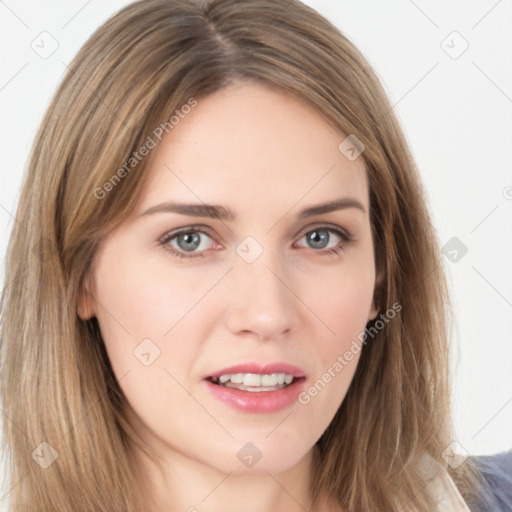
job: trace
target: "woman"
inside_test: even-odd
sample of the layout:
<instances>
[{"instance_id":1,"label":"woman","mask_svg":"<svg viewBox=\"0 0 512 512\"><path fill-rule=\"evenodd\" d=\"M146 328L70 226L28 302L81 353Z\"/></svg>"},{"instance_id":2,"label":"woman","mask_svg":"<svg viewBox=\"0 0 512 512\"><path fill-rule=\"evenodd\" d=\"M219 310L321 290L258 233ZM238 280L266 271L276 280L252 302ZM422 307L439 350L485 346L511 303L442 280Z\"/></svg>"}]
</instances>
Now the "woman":
<instances>
[{"instance_id":1,"label":"woman","mask_svg":"<svg viewBox=\"0 0 512 512\"><path fill-rule=\"evenodd\" d=\"M35 143L10 243L2 310L2 390L5 444L10 460L10 510L141 511L246 509L251 510L393 511L466 510L482 496L476 464L453 457L448 388L446 322L447 295L437 245L418 174L390 106L375 75L354 46L320 15L297 1L193 1L147 0L130 5L104 24L80 50L48 110Z\"/></svg>"}]
</instances>

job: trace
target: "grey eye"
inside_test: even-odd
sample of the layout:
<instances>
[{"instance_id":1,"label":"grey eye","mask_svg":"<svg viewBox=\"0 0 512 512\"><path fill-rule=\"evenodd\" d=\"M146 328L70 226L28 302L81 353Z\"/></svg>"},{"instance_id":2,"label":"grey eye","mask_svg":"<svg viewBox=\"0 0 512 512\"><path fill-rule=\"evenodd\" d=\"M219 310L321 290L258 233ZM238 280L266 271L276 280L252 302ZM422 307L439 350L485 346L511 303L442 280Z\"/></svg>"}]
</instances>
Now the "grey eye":
<instances>
[{"instance_id":1,"label":"grey eye","mask_svg":"<svg viewBox=\"0 0 512 512\"><path fill-rule=\"evenodd\" d=\"M188 252L196 250L199 246L201 241L201 235L197 232L189 232L183 233L175 236L175 238L179 248L183 250Z\"/></svg>"},{"instance_id":2,"label":"grey eye","mask_svg":"<svg viewBox=\"0 0 512 512\"><path fill-rule=\"evenodd\" d=\"M308 242L312 248L322 249L326 246L329 241L330 237L328 230L318 229L308 232L305 236Z\"/></svg>"}]
</instances>

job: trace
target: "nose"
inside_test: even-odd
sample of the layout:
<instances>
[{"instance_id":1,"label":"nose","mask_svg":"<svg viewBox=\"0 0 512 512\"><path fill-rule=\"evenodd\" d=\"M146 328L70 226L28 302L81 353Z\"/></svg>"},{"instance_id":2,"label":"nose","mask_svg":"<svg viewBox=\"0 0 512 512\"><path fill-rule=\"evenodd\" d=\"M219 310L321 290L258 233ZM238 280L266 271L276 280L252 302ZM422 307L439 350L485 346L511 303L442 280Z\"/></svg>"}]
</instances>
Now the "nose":
<instances>
[{"instance_id":1,"label":"nose","mask_svg":"<svg viewBox=\"0 0 512 512\"><path fill-rule=\"evenodd\" d=\"M264 250L262 255L254 262L248 263L237 256L234 267L228 276L229 284L229 292L227 319L228 327L233 334L240 335L252 336L265 340L275 340L283 337L293 331L298 319L297 307L300 301L294 292L289 273L284 266L279 264L278 258L269 250Z\"/></svg>"}]
</instances>

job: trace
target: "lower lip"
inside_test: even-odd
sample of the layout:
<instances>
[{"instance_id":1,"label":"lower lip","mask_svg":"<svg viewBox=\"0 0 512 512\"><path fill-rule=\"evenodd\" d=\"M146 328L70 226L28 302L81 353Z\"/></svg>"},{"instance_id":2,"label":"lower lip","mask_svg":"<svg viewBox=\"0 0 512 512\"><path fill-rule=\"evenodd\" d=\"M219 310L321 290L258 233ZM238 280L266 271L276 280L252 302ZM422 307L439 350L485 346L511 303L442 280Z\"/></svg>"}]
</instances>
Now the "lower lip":
<instances>
[{"instance_id":1,"label":"lower lip","mask_svg":"<svg viewBox=\"0 0 512 512\"><path fill-rule=\"evenodd\" d=\"M304 386L304 378L300 378L288 386L280 390L255 392L246 391L218 385L208 380L204 381L214 396L231 407L240 410L247 412L262 413L269 413L278 411L290 406L297 401L297 398Z\"/></svg>"}]
</instances>

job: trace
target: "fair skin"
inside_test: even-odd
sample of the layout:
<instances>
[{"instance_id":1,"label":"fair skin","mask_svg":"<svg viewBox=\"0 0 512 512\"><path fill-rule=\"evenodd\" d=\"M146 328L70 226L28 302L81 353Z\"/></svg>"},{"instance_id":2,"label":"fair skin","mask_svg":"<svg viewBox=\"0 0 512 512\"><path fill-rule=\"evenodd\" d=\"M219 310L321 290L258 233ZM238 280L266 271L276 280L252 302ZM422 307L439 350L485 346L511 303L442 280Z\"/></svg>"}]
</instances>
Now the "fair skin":
<instances>
[{"instance_id":1,"label":"fair skin","mask_svg":"<svg viewBox=\"0 0 512 512\"><path fill-rule=\"evenodd\" d=\"M307 405L296 401L275 411L254 412L234 407L211 393L205 377L235 364L285 362L303 370L297 391L308 390L351 344L377 312L372 301L376 274L369 215L368 181L362 157L350 162L337 148L345 136L335 131L307 105L276 90L250 83L238 83L198 101L198 105L165 137L151 155L150 176L132 214L105 237L95 257L86 294L78 307L81 318L97 317L112 367L128 402L128 419L158 460L152 460L137 449L140 464L148 478L153 512L172 510L211 512L249 511L294 511L310 509L309 483L314 444L328 426L344 398L357 366L358 354ZM157 204L168 202L220 205L232 211L235 219L223 220L166 211L141 214ZM299 218L301 210L343 198L353 201L341 209ZM237 454L247 443L258 450L262 457L250 468ZM159 356L147 366L133 355L141 341L150 338L142 350L147 360L159 352ZM190 237L163 238L188 227ZM333 229L351 233L353 240L346 243ZM194 256L189 259L178 257L165 248ZM256 255L260 247L263 252L250 263L245 255ZM249 235L258 243L241 243ZM338 254L325 253L339 246Z\"/></svg>"}]
</instances>

